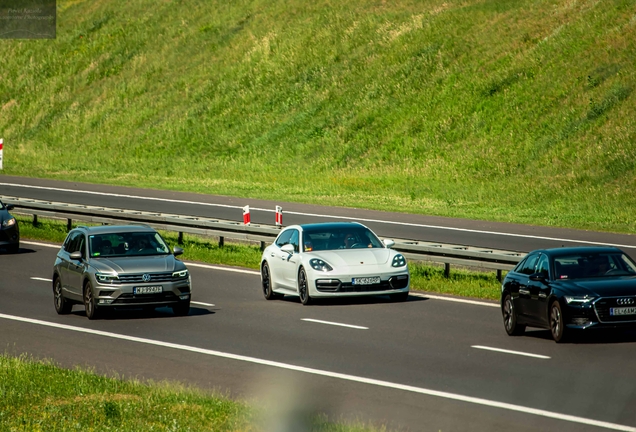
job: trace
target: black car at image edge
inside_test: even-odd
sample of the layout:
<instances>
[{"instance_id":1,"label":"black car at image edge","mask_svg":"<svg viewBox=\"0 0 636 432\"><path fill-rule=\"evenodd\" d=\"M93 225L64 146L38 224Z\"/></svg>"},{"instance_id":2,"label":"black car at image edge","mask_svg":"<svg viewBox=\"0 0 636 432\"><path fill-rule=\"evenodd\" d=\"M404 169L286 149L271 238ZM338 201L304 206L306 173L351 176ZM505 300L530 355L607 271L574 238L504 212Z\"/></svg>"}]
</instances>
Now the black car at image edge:
<instances>
[{"instance_id":1,"label":"black car at image edge","mask_svg":"<svg viewBox=\"0 0 636 432\"><path fill-rule=\"evenodd\" d=\"M9 212L14 209L14 206L10 204L5 204L0 201L0 248L12 253L17 253L19 250L20 235L19 230L19 225L16 219Z\"/></svg>"},{"instance_id":2,"label":"black car at image edge","mask_svg":"<svg viewBox=\"0 0 636 432\"><path fill-rule=\"evenodd\" d=\"M555 342L564 342L576 331L600 328L636 327L636 262L623 251L614 247L570 247L531 251L513 270L506 275L501 288L501 306L505 329L510 336L522 335L527 326L549 329Z\"/></svg>"}]
</instances>

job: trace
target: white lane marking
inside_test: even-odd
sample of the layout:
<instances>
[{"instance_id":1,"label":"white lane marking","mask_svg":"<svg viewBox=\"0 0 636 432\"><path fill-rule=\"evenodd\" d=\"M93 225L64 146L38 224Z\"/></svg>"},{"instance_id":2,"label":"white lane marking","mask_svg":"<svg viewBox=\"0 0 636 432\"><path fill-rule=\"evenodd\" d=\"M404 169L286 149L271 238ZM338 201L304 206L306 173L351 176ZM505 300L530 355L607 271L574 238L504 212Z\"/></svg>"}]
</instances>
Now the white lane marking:
<instances>
[{"instance_id":1,"label":"white lane marking","mask_svg":"<svg viewBox=\"0 0 636 432\"><path fill-rule=\"evenodd\" d=\"M22 245L23 244L26 244L38 246L53 248L59 249L60 247L60 245L56 245L52 244L42 243L30 241L25 241L21 240Z\"/></svg>"},{"instance_id":2,"label":"white lane marking","mask_svg":"<svg viewBox=\"0 0 636 432\"><path fill-rule=\"evenodd\" d=\"M302 321L312 322L317 323L331 325L335 326L339 326L357 329L362 329L366 330L370 328L366 327L360 326L333 322L319 320L306 318L303 318Z\"/></svg>"},{"instance_id":3,"label":"white lane marking","mask_svg":"<svg viewBox=\"0 0 636 432\"><path fill-rule=\"evenodd\" d=\"M29 279L41 281L52 282L52 279L43 278L37 277L32 277Z\"/></svg>"},{"instance_id":4,"label":"white lane marking","mask_svg":"<svg viewBox=\"0 0 636 432\"><path fill-rule=\"evenodd\" d=\"M212 350L143 338L61 324L4 314L0 314L0 318L15 321L106 337L191 352L228 359L236 360L310 374L405 391L452 400L513 411L581 424L622 431L636 432L636 428L629 426L570 415L485 399L390 382L340 373L305 367L290 364Z\"/></svg>"},{"instance_id":5,"label":"white lane marking","mask_svg":"<svg viewBox=\"0 0 636 432\"><path fill-rule=\"evenodd\" d=\"M202 264L189 262L185 262L187 266L199 267L208 269L225 271L241 273L249 274L253 275L260 276L260 272L257 271L247 270L237 268L233 268L217 266Z\"/></svg>"},{"instance_id":6,"label":"white lane marking","mask_svg":"<svg viewBox=\"0 0 636 432\"><path fill-rule=\"evenodd\" d=\"M440 300L460 303L491 307L499 308L500 306L499 304L482 301L465 299L461 298L457 298L442 296L433 295L421 293L410 291L409 294L410 295L417 297L434 299L435 300Z\"/></svg>"},{"instance_id":7,"label":"white lane marking","mask_svg":"<svg viewBox=\"0 0 636 432\"><path fill-rule=\"evenodd\" d=\"M287 211L284 213L297 215L326 218L378 223L425 228L482 234L534 239L577 243L584 244L630 248L636 248L636 246L619 244L598 242L543 236L539 236L472 229L422 224L354 217L338 216L309 213ZM199 205L203 206L242 209L242 206L217 204L193 201L168 199L153 197L145 197L132 195L79 190L72 190L61 188L45 187L6 183L0 182L0 185L5 186L28 188L97 195L136 199L143 200ZM275 212L275 209L269 209L251 207L252 211Z\"/></svg>"},{"instance_id":8,"label":"white lane marking","mask_svg":"<svg viewBox=\"0 0 636 432\"><path fill-rule=\"evenodd\" d=\"M530 357L542 359L550 359L551 357L543 355L529 353L517 351L502 349L484 346L477 345L473 345L472 348L492 351L504 353L517 355Z\"/></svg>"},{"instance_id":9,"label":"white lane marking","mask_svg":"<svg viewBox=\"0 0 636 432\"><path fill-rule=\"evenodd\" d=\"M210 307L214 307L216 305L214 304L207 303L201 302L191 301L191 304L196 304Z\"/></svg>"}]
</instances>

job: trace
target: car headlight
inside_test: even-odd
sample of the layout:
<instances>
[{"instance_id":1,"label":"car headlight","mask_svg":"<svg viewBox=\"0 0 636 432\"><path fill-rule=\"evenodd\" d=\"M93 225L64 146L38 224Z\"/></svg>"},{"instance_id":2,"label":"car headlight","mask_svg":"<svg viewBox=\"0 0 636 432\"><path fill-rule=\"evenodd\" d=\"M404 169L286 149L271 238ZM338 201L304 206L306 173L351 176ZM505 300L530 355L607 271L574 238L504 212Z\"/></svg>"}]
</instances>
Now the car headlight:
<instances>
[{"instance_id":1,"label":"car headlight","mask_svg":"<svg viewBox=\"0 0 636 432\"><path fill-rule=\"evenodd\" d=\"M320 259L311 259L309 262L312 268L318 271L328 272L333 270L333 268L326 262Z\"/></svg>"},{"instance_id":2,"label":"car headlight","mask_svg":"<svg viewBox=\"0 0 636 432\"><path fill-rule=\"evenodd\" d=\"M172 277L174 279L180 279L187 278L189 274L188 270L186 269L184 270L182 270L173 272Z\"/></svg>"},{"instance_id":3,"label":"car headlight","mask_svg":"<svg viewBox=\"0 0 636 432\"><path fill-rule=\"evenodd\" d=\"M586 295L587 296L565 296L565 299L568 304L572 303L585 304L594 301L595 299L594 297L590 297Z\"/></svg>"},{"instance_id":4,"label":"car headlight","mask_svg":"<svg viewBox=\"0 0 636 432\"><path fill-rule=\"evenodd\" d=\"M119 278L117 274L112 274L96 273L96 279L98 283L103 284L119 284L120 282Z\"/></svg>"},{"instance_id":5,"label":"car headlight","mask_svg":"<svg viewBox=\"0 0 636 432\"><path fill-rule=\"evenodd\" d=\"M12 226L16 224L16 220L15 218L11 218L11 219L4 220L2 224L3 228L7 228Z\"/></svg>"},{"instance_id":6,"label":"car headlight","mask_svg":"<svg viewBox=\"0 0 636 432\"><path fill-rule=\"evenodd\" d=\"M406 265L406 261L405 257L401 254L398 254L394 256L392 263L392 267L401 267Z\"/></svg>"}]
</instances>

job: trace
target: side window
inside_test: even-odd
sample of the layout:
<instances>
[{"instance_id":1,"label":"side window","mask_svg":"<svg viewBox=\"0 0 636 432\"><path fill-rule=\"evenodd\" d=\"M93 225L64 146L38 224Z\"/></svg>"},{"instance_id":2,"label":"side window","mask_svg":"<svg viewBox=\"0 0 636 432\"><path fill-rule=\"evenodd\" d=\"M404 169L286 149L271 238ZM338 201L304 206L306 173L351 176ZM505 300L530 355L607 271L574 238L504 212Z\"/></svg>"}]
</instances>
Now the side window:
<instances>
[{"instance_id":1,"label":"side window","mask_svg":"<svg viewBox=\"0 0 636 432\"><path fill-rule=\"evenodd\" d=\"M64 246L64 248L69 254L76 251L80 250L80 241L83 237L82 233L78 231L73 233L73 232L68 236Z\"/></svg>"},{"instance_id":2,"label":"side window","mask_svg":"<svg viewBox=\"0 0 636 432\"><path fill-rule=\"evenodd\" d=\"M81 252L82 258L86 258L87 254L86 253L85 241L85 237L81 232L79 237L78 244L78 248L77 250Z\"/></svg>"},{"instance_id":3,"label":"side window","mask_svg":"<svg viewBox=\"0 0 636 432\"><path fill-rule=\"evenodd\" d=\"M543 254L541 254L537 265L536 272L541 274L546 278L550 277L549 276L549 260L547 256Z\"/></svg>"},{"instance_id":4,"label":"side window","mask_svg":"<svg viewBox=\"0 0 636 432\"><path fill-rule=\"evenodd\" d=\"M522 266L517 270L518 272L526 275L530 275L534 273L534 270L539 256L538 254L534 254L529 256L528 257L528 258L524 261Z\"/></svg>"},{"instance_id":5,"label":"side window","mask_svg":"<svg viewBox=\"0 0 636 432\"><path fill-rule=\"evenodd\" d=\"M288 244L292 235L295 230L287 230L280 234L276 241L276 244L279 248L286 244Z\"/></svg>"},{"instance_id":6,"label":"side window","mask_svg":"<svg viewBox=\"0 0 636 432\"><path fill-rule=\"evenodd\" d=\"M294 246L294 250L297 254L299 251L299 232L296 230L292 230L292 234L290 239L289 242L291 244Z\"/></svg>"}]
</instances>

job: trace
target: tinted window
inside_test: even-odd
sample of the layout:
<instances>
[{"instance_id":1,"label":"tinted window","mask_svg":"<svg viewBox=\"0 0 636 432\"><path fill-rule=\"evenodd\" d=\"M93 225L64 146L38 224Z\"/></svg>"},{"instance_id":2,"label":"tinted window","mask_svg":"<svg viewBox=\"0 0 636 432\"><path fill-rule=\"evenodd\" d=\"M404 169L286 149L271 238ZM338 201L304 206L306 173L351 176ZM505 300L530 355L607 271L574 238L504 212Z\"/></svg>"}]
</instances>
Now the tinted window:
<instances>
[{"instance_id":1,"label":"tinted window","mask_svg":"<svg viewBox=\"0 0 636 432\"><path fill-rule=\"evenodd\" d=\"M295 252L299 252L299 232L296 230L292 230L292 234L290 238L289 243L293 245L294 246L294 250Z\"/></svg>"},{"instance_id":2,"label":"tinted window","mask_svg":"<svg viewBox=\"0 0 636 432\"><path fill-rule=\"evenodd\" d=\"M284 245L289 243L292 235L295 230L289 229L291 230L287 230L280 234L276 241L276 246L281 247Z\"/></svg>"},{"instance_id":3,"label":"tinted window","mask_svg":"<svg viewBox=\"0 0 636 432\"><path fill-rule=\"evenodd\" d=\"M536 268L536 273L540 273L546 278L550 277L549 276L549 260L547 256L541 253L539 261Z\"/></svg>"},{"instance_id":4,"label":"tinted window","mask_svg":"<svg viewBox=\"0 0 636 432\"><path fill-rule=\"evenodd\" d=\"M580 254L554 257L556 278L561 279L570 279L603 277L624 276L632 276L636 275L636 264L625 254L619 252L615 253L606 253Z\"/></svg>"},{"instance_id":5,"label":"tinted window","mask_svg":"<svg viewBox=\"0 0 636 432\"><path fill-rule=\"evenodd\" d=\"M536 271L534 271L539 255L537 254L533 254L529 256L528 256L516 271L523 274L530 275L534 273Z\"/></svg>"},{"instance_id":6,"label":"tinted window","mask_svg":"<svg viewBox=\"0 0 636 432\"><path fill-rule=\"evenodd\" d=\"M81 243L80 243L83 238L83 233L80 231L72 233L68 236L64 246L65 250L69 253L72 253L80 250Z\"/></svg>"},{"instance_id":7,"label":"tinted window","mask_svg":"<svg viewBox=\"0 0 636 432\"><path fill-rule=\"evenodd\" d=\"M89 252L92 257L117 257L135 255L164 255L170 253L170 249L158 232L133 232L131 233L120 233L98 234L89 236Z\"/></svg>"}]
</instances>

